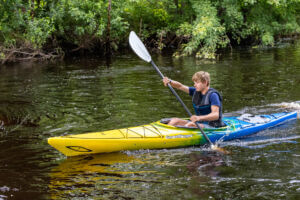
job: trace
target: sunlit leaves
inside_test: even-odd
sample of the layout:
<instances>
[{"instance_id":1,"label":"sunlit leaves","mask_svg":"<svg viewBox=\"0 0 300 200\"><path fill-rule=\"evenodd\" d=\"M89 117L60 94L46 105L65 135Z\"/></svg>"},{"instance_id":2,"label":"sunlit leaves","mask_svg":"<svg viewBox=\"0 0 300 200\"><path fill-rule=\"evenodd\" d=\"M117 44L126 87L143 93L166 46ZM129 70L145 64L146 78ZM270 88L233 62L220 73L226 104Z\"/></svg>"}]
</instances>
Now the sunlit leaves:
<instances>
[{"instance_id":1,"label":"sunlit leaves","mask_svg":"<svg viewBox=\"0 0 300 200\"><path fill-rule=\"evenodd\" d=\"M75 43L80 46L84 46L87 39L91 39L94 37L100 37L103 35L105 28L106 21L102 20L107 18L106 13L106 8L102 1L91 1L71 0L73 1L65 0L61 0L50 11L53 17L53 19L60 35L62 37L69 42Z\"/></svg>"},{"instance_id":2,"label":"sunlit leaves","mask_svg":"<svg viewBox=\"0 0 300 200\"><path fill-rule=\"evenodd\" d=\"M196 57L205 58L214 58L216 50L227 46L230 41L239 44L250 39L252 45L274 45L276 36L280 35L295 34L300 33L299 19L300 1L294 0L290 1L282 0L238 0L221 0L217 1L207 0L199 0L201 1L189 0L192 4L192 10L195 16L193 22L189 23L185 22L178 26L177 34L182 37L189 38L189 42L181 46L182 48L174 54L177 58L180 55L196 55Z\"/></svg>"},{"instance_id":3,"label":"sunlit leaves","mask_svg":"<svg viewBox=\"0 0 300 200\"><path fill-rule=\"evenodd\" d=\"M34 18L34 19L29 21L28 24L27 31L24 35L28 42L29 40L31 44L32 44L34 48L42 48L43 44L45 44L47 39L49 38L55 29L51 19L50 20L47 16L46 18Z\"/></svg>"},{"instance_id":4,"label":"sunlit leaves","mask_svg":"<svg viewBox=\"0 0 300 200\"><path fill-rule=\"evenodd\" d=\"M196 52L196 57L201 58L210 58L215 59L215 53L218 47L225 47L230 40L223 40L226 36L225 27L222 26L217 15L217 9L210 1L206 0L204 1L192 1L192 7L195 13L196 17L192 25L184 24L180 27L181 31L177 33L186 33L191 30L191 40L183 47L182 51L182 55L191 55Z\"/></svg>"},{"instance_id":5,"label":"sunlit leaves","mask_svg":"<svg viewBox=\"0 0 300 200\"><path fill-rule=\"evenodd\" d=\"M235 44L260 45L274 45L278 37L286 35L300 34L300 0L294 0L175 0L111 0L110 27L108 32L108 0L33 0L26 1L18 0L0 0L0 47L8 48L12 46L28 45L33 48L47 48L51 42L55 41L54 48L61 47L66 44L75 49L81 48L86 49L97 45L102 47L107 40L107 35L109 31L111 45L117 50L119 46L126 46L128 34L132 30L136 31L144 41L149 41L151 47L162 50L170 44L177 49L176 56L184 56L191 55L201 58L216 58L216 50Z\"/></svg>"}]
</instances>

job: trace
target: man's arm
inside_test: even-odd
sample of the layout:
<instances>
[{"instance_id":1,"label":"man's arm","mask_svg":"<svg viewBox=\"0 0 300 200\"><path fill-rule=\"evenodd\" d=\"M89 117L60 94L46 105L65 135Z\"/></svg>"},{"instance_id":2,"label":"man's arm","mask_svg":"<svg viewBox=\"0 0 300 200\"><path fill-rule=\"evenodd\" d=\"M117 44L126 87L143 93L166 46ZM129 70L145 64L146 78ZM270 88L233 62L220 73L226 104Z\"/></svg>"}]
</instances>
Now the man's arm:
<instances>
[{"instance_id":1,"label":"man's arm","mask_svg":"<svg viewBox=\"0 0 300 200\"><path fill-rule=\"evenodd\" d=\"M193 122L200 121L214 121L219 119L219 107L215 105L212 105L211 108L211 113L210 113L206 115L197 116L195 115L191 116L190 120Z\"/></svg>"},{"instance_id":2,"label":"man's arm","mask_svg":"<svg viewBox=\"0 0 300 200\"><path fill-rule=\"evenodd\" d=\"M185 85L184 85L181 83L177 81L172 80L167 77L164 77L163 82L166 87L168 83L174 88L178 89L186 93L189 93L189 87Z\"/></svg>"}]
</instances>

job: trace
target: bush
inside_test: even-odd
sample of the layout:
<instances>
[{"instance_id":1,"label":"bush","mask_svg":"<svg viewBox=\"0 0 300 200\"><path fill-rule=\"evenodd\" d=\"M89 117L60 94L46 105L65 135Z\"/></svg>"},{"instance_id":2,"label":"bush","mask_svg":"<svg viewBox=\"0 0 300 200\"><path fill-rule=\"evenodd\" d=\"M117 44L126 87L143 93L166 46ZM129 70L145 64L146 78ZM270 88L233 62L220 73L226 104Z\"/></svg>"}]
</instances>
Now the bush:
<instances>
[{"instance_id":1,"label":"bush","mask_svg":"<svg viewBox=\"0 0 300 200\"><path fill-rule=\"evenodd\" d=\"M195 13L196 17L192 24L185 23L181 26L179 31L177 32L180 36L184 36L190 38L190 40L187 44L183 45L183 47L181 51L183 56L190 55L196 52L196 57L201 58L213 59L216 57L215 53L218 48L222 48L226 46L229 41L226 35L225 27L221 25L220 21L217 15L217 9L210 1L206 0L204 1L191 1L193 10Z\"/></svg>"},{"instance_id":2,"label":"bush","mask_svg":"<svg viewBox=\"0 0 300 200\"><path fill-rule=\"evenodd\" d=\"M246 41L251 41L251 45L274 45L276 38L286 35L300 34L300 4L299 0L286 1L282 0L163 0L159 1L153 0L112 0L111 11L110 29L108 29L108 0L62 0L58 1L54 0L25 1L21 0L1 1L0 12L0 60L5 60L8 53L14 49L29 47L30 51L44 52L42 51L54 52L57 47L72 52L82 49L91 50L95 47L104 48L109 30L109 41L116 51L119 46L128 46L128 35L131 30L135 30L146 43L150 47L162 50L169 45L178 48L174 56L187 56L191 55L201 58L215 59L218 49L226 47L230 44L242 44Z\"/></svg>"},{"instance_id":3,"label":"bush","mask_svg":"<svg viewBox=\"0 0 300 200\"><path fill-rule=\"evenodd\" d=\"M50 19L47 17L43 18L35 18L31 20L30 19L26 28L26 34L25 32L24 37L34 48L39 49L37 48L42 48L45 43L46 43L47 39L51 37L55 29L51 19Z\"/></svg>"}]
</instances>

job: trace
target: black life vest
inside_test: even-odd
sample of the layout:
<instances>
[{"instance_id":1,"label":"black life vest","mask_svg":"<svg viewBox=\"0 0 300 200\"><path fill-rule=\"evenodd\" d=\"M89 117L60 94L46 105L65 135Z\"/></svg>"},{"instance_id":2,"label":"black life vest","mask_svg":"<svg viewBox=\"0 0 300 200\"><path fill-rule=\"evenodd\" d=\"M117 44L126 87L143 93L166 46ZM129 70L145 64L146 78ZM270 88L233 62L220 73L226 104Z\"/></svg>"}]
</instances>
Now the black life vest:
<instances>
[{"instance_id":1,"label":"black life vest","mask_svg":"<svg viewBox=\"0 0 300 200\"><path fill-rule=\"evenodd\" d=\"M211 113L211 107L210 96L212 93L216 93L219 97L220 101L219 115L219 119L214 121L210 121L207 123L211 126L215 127L219 127L226 126L222 121L222 97L218 91L212 88L209 88L209 89L205 95L202 95L202 93L197 91L194 92L192 100L193 106L195 110L196 115L206 115L210 113Z\"/></svg>"}]
</instances>

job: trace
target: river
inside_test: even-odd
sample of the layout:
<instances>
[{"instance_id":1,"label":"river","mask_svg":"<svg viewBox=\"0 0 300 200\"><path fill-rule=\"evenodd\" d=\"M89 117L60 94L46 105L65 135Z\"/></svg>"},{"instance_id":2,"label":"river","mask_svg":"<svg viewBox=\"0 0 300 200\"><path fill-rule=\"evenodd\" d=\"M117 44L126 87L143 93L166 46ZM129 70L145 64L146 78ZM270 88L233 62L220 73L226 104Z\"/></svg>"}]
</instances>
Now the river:
<instances>
[{"instance_id":1,"label":"river","mask_svg":"<svg viewBox=\"0 0 300 200\"><path fill-rule=\"evenodd\" d=\"M47 144L48 137L121 128L145 124L167 117L186 117L186 113L167 88L163 86L159 77L150 65L131 53L115 56L109 68L104 60L98 59L72 59L61 62L49 63L28 63L0 66L0 199L163 199L300 199L300 121L295 120L274 128L268 129L246 138L219 144L232 153L227 155L221 154L202 147L195 147L172 149L131 151L97 155L67 158ZM223 110L225 116L246 114L266 114L284 111L300 111L300 41L291 43L283 42L272 48L260 49L237 49L226 53L217 61L201 61L190 57L175 59L168 55L153 55L153 59L160 68L164 75L188 85L192 85L191 77L195 71L205 70L211 74L212 86L220 91L224 97ZM179 92L184 101L192 111L189 96Z\"/></svg>"}]
</instances>

